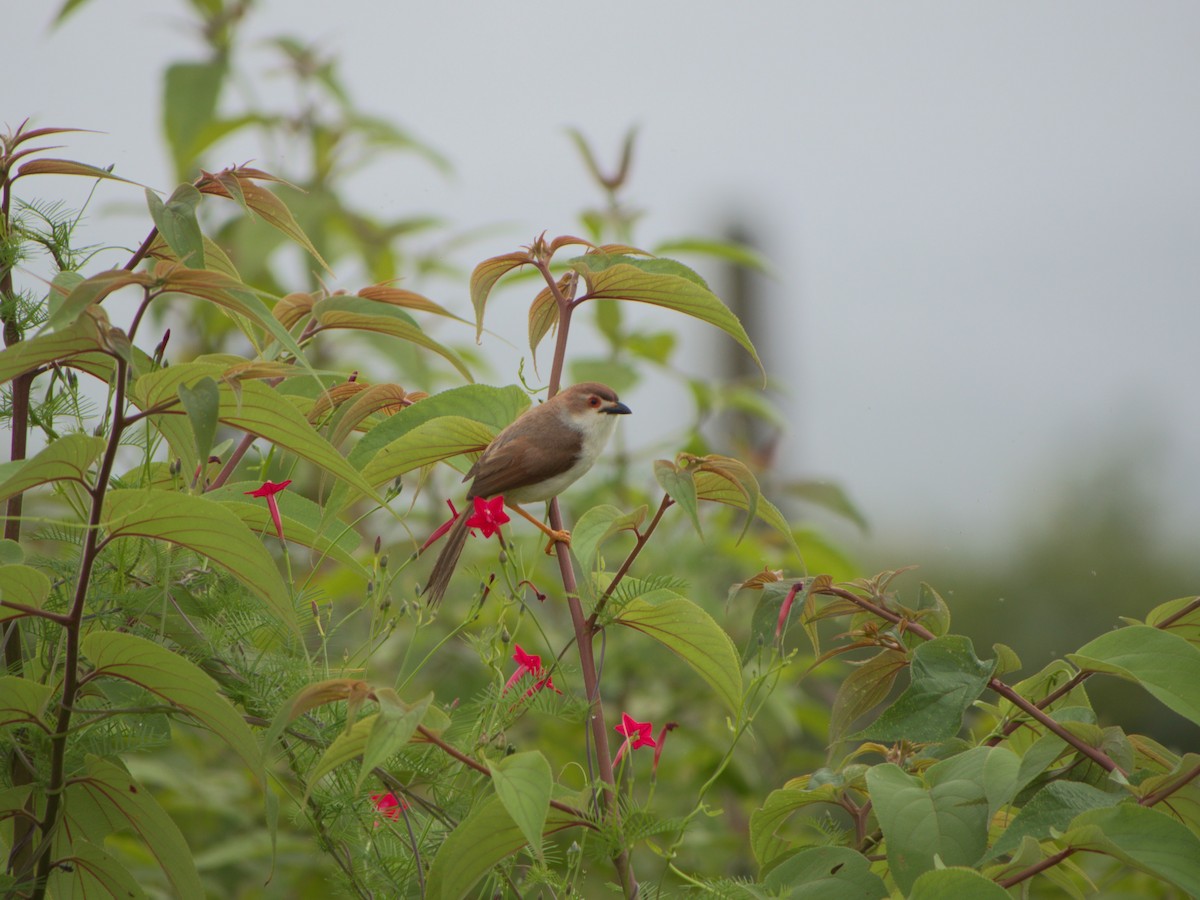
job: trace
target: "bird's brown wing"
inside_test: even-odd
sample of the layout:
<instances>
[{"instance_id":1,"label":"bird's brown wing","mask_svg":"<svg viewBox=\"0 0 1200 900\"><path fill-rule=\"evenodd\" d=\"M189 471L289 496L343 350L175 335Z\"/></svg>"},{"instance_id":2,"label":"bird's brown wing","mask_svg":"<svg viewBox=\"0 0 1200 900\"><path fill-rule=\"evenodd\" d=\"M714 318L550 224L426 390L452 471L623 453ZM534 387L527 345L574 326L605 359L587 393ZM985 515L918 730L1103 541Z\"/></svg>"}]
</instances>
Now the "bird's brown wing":
<instances>
[{"instance_id":1,"label":"bird's brown wing","mask_svg":"<svg viewBox=\"0 0 1200 900\"><path fill-rule=\"evenodd\" d=\"M582 448L582 433L571 431L575 446L566 454L560 445L550 452L545 445L519 434L502 432L486 449L466 476L473 479L467 498L479 497L490 498L556 476L570 469L577 459Z\"/></svg>"}]
</instances>

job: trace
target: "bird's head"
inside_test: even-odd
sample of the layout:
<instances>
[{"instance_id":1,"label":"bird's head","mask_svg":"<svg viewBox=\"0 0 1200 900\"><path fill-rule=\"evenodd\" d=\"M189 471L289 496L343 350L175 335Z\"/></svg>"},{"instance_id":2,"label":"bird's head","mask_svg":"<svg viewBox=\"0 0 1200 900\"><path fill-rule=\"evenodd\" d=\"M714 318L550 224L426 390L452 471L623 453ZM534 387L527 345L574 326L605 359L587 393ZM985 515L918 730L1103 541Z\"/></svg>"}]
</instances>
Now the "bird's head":
<instances>
[{"instance_id":1,"label":"bird's head","mask_svg":"<svg viewBox=\"0 0 1200 900\"><path fill-rule=\"evenodd\" d=\"M566 416L580 429L588 433L596 432L606 435L611 432L616 420L611 417L631 413L630 408L620 401L612 388L598 382L583 382L566 388L554 398L554 402L561 403Z\"/></svg>"}]
</instances>

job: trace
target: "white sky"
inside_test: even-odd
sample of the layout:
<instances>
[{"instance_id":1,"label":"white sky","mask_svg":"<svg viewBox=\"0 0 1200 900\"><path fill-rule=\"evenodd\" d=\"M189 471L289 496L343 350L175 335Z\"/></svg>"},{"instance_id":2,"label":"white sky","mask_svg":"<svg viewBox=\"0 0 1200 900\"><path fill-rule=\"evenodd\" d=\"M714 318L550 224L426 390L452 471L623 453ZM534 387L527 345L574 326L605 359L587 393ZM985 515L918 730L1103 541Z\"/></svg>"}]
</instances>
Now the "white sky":
<instances>
[{"instance_id":1,"label":"white sky","mask_svg":"<svg viewBox=\"0 0 1200 900\"><path fill-rule=\"evenodd\" d=\"M758 339L771 375L792 386L792 430L782 453L790 471L842 481L874 524L876 539L977 547L1039 515L1038 499L1052 494L1051 465L1078 469L1114 439L1135 448L1164 503L1163 522L1193 531L1200 525L1200 428L1196 396L1200 303L1200 6L1189 2L929 3L668 2L556 3L402 3L265 0L248 22L250 37L291 34L337 52L349 91L369 111L396 120L449 156L457 172L449 182L413 161L351 186L359 204L376 204L385 217L436 211L461 230L507 223L466 248L463 264L511 249L540 232L577 233L575 212L597 200L563 131L581 128L609 161L629 124L642 128L629 200L648 212L639 232L645 246L678 234L714 233L734 213L757 233L780 275L765 295L771 333ZM186 30L182 1L92 0L56 32L46 29L56 3L8 3L0 121L93 127L106 135L68 137L71 158L117 166L117 172L167 190L171 181L159 129L161 72L167 63L201 52ZM629 399L636 412L668 423L681 393L643 390ZM719 338L698 330L685 345L695 371L702 371ZM464 282L430 294L466 314ZM254 154L261 168L283 170L289 161ZM245 159L236 144L216 164ZM109 191L106 200L139 202L141 197Z\"/></svg>"}]
</instances>

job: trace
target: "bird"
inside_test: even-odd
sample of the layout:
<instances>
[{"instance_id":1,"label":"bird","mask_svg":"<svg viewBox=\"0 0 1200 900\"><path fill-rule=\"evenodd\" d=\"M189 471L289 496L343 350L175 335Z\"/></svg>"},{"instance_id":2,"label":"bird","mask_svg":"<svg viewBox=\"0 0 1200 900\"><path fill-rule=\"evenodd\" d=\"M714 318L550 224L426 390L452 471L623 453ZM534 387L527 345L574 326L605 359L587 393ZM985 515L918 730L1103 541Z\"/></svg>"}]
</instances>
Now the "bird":
<instances>
[{"instance_id":1,"label":"bird","mask_svg":"<svg viewBox=\"0 0 1200 900\"><path fill-rule=\"evenodd\" d=\"M465 475L463 481L471 480L466 499L503 497L505 504L538 526L553 542L569 542L569 532L550 529L521 508L520 504L553 499L592 468L615 430L616 416L632 413L612 388L597 382L582 382L566 388L543 403L526 411L496 436ZM436 606L443 597L466 542L470 504L454 520L423 591L430 606Z\"/></svg>"}]
</instances>

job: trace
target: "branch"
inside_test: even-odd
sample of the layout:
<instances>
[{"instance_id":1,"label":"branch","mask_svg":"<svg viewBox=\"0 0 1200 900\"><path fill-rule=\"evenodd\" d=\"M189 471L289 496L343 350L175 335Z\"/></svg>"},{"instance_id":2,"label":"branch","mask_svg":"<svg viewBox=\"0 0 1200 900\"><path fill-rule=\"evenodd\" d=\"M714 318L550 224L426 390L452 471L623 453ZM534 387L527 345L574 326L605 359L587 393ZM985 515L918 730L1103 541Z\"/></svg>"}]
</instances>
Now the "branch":
<instances>
[{"instance_id":1,"label":"branch","mask_svg":"<svg viewBox=\"0 0 1200 900\"><path fill-rule=\"evenodd\" d=\"M665 494L654 517L644 533L639 534L635 545L599 599L593 612L587 621L589 628L594 631L596 627L596 623L608 600L620 582L626 574L657 527L664 513L675 502L669 495Z\"/></svg>"}]
</instances>

